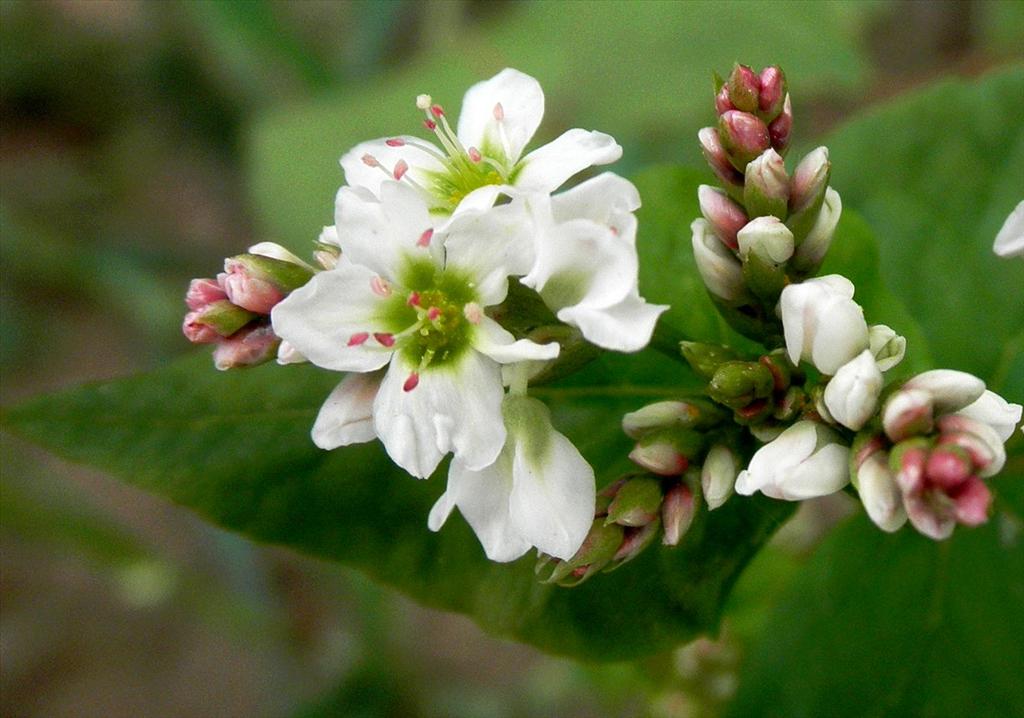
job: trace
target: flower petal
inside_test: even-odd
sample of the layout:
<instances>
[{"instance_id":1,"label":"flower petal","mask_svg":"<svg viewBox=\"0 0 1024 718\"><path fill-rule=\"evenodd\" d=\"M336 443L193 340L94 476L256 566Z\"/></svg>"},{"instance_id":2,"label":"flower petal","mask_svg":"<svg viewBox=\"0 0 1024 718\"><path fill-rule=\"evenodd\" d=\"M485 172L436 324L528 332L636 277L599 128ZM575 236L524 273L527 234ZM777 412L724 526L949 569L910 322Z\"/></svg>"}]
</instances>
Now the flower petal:
<instances>
[{"instance_id":1,"label":"flower petal","mask_svg":"<svg viewBox=\"0 0 1024 718\"><path fill-rule=\"evenodd\" d=\"M457 129L458 139L467 147L475 147L486 154L489 148L500 148L505 155L502 159L512 165L519 159L524 148L536 131L544 114L544 95L538 80L512 68L506 68L490 79L473 85L464 96ZM500 104L503 118L499 123L495 116L495 107Z\"/></svg>"},{"instance_id":2,"label":"flower petal","mask_svg":"<svg viewBox=\"0 0 1024 718\"><path fill-rule=\"evenodd\" d=\"M319 447L326 450L357 443L365 443L376 438L372 419L373 405L382 376L379 372L367 374L348 374L331 393L321 408L312 430L313 441Z\"/></svg>"},{"instance_id":3,"label":"flower petal","mask_svg":"<svg viewBox=\"0 0 1024 718\"><path fill-rule=\"evenodd\" d=\"M620 302L609 307L594 308L584 303L576 306L564 308L558 311L557 315L560 320L578 327L588 341L609 350L624 352L635 352L645 347L649 343L659 316L670 307L666 305L655 305L649 304L633 292Z\"/></svg>"},{"instance_id":4,"label":"flower petal","mask_svg":"<svg viewBox=\"0 0 1024 718\"><path fill-rule=\"evenodd\" d=\"M482 212L467 213L454 218L449 226L444 243L446 267L454 267L462 270L474 277L475 287L482 306L489 306L502 302L507 292L507 276L526 274L534 259L532 226L523 202L514 202Z\"/></svg>"},{"instance_id":5,"label":"flower petal","mask_svg":"<svg viewBox=\"0 0 1024 718\"><path fill-rule=\"evenodd\" d=\"M605 172L574 187L551 197L552 214L556 222L563 222L576 218L588 219L600 224L614 225L614 220L623 215L630 215L642 205L638 190L631 182L612 172ZM624 234L621 227L616 227L621 238Z\"/></svg>"},{"instance_id":6,"label":"flower petal","mask_svg":"<svg viewBox=\"0 0 1024 718\"><path fill-rule=\"evenodd\" d=\"M994 392L987 390L977 400L957 412L958 414L988 425L994 429L1002 441L1006 442L1011 437L1016 426L1020 423L1022 416L1022 405L1010 403Z\"/></svg>"},{"instance_id":7,"label":"flower petal","mask_svg":"<svg viewBox=\"0 0 1024 718\"><path fill-rule=\"evenodd\" d=\"M336 222L339 244L343 254L353 263L365 266L388 280L396 281L398 271L405 263L406 257L429 256L439 258L441 249L436 244L426 247L417 246L425 230L432 230L434 222L420 193L408 185L396 182L385 182L379 188L380 198L373 197L365 190L345 186L339 190L336 201Z\"/></svg>"},{"instance_id":8,"label":"flower petal","mask_svg":"<svg viewBox=\"0 0 1024 718\"><path fill-rule=\"evenodd\" d=\"M539 192L552 192L577 173L592 166L607 164L618 160L622 154L622 148L612 137L604 133L576 128L567 131L553 141L534 150L522 160L520 169L514 181L515 186L522 189Z\"/></svg>"},{"instance_id":9,"label":"flower petal","mask_svg":"<svg viewBox=\"0 0 1024 718\"><path fill-rule=\"evenodd\" d=\"M249 254L254 254L295 264L305 268L311 271L316 271L313 267L286 248L279 244L267 241L269 242L261 242L251 246L247 250Z\"/></svg>"},{"instance_id":10,"label":"flower petal","mask_svg":"<svg viewBox=\"0 0 1024 718\"><path fill-rule=\"evenodd\" d=\"M447 490L432 508L428 522L430 529L436 532L442 526L453 508L457 507L470 525L483 547L488 558L493 561L506 562L519 558L531 548L530 542L524 538L510 515L509 500L513 485L512 458L506 451L494 463L478 471L469 470L459 459L454 459L449 470Z\"/></svg>"},{"instance_id":11,"label":"flower petal","mask_svg":"<svg viewBox=\"0 0 1024 718\"><path fill-rule=\"evenodd\" d=\"M360 143L340 158L340 163L344 171L346 183L354 187L362 188L377 196L383 182L388 181L399 161L405 161L409 168L408 173L411 178L417 181L428 181L430 173L445 172L444 165L430 154L415 145L431 144L419 138L408 136L401 136L396 138L382 138ZM381 166L369 166L363 159L369 155ZM403 141L401 147L387 144L388 139Z\"/></svg>"},{"instance_id":12,"label":"flower petal","mask_svg":"<svg viewBox=\"0 0 1024 718\"><path fill-rule=\"evenodd\" d=\"M335 269L318 273L307 284L295 291L274 307L271 316L275 333L316 365L338 371L366 372L380 368L389 362L392 353L372 341L350 346L350 340L354 335L371 332L378 326L377 314L380 298L371 290L371 281L375 275L368 269L346 262L340 262Z\"/></svg>"},{"instance_id":13,"label":"flower petal","mask_svg":"<svg viewBox=\"0 0 1024 718\"><path fill-rule=\"evenodd\" d=\"M998 233L994 243L993 249L996 254L1003 257L1024 256L1024 201L1020 201L1006 220Z\"/></svg>"},{"instance_id":14,"label":"flower petal","mask_svg":"<svg viewBox=\"0 0 1024 718\"><path fill-rule=\"evenodd\" d=\"M478 470L494 462L504 443L506 434L501 414L503 392L499 365L475 351L467 351L457 364L427 369L420 373L418 385L408 392L404 388L407 378L417 367L410 365L397 354L382 383L374 405L374 428L393 461L413 475L424 479L433 473L444 454L451 450L472 470Z\"/></svg>"},{"instance_id":15,"label":"flower petal","mask_svg":"<svg viewBox=\"0 0 1024 718\"><path fill-rule=\"evenodd\" d=\"M515 340L514 336L489 317L484 316L477 327L473 341L474 348L500 364L506 364L522 361L555 359L558 355L561 347L555 342L541 344L525 339Z\"/></svg>"}]
</instances>

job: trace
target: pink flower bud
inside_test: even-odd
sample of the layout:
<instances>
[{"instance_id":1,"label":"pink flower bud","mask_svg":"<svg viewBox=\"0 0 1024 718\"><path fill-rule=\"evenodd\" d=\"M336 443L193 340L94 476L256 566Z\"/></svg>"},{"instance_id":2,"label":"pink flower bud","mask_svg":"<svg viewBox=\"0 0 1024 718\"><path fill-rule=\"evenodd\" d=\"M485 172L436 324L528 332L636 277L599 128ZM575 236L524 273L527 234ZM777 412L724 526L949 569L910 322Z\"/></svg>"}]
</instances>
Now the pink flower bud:
<instances>
[{"instance_id":1,"label":"pink flower bud","mask_svg":"<svg viewBox=\"0 0 1024 718\"><path fill-rule=\"evenodd\" d=\"M257 314L269 314L273 307L284 298L284 294L269 282L251 276L234 264L225 277L224 284L228 297L233 303Z\"/></svg>"},{"instance_id":2,"label":"pink flower bud","mask_svg":"<svg viewBox=\"0 0 1024 718\"><path fill-rule=\"evenodd\" d=\"M201 313L198 311L194 311L187 314L184 319L182 329L185 336L190 342L199 344L204 343L213 343L218 341L223 338L211 327L201 321Z\"/></svg>"},{"instance_id":3,"label":"pink flower bud","mask_svg":"<svg viewBox=\"0 0 1024 718\"><path fill-rule=\"evenodd\" d=\"M791 187L790 202L790 209L795 213L803 211L811 207L819 206L823 200L830 176L830 165L827 147L819 147L803 158L794 171Z\"/></svg>"},{"instance_id":4,"label":"pink flower bud","mask_svg":"<svg viewBox=\"0 0 1024 718\"><path fill-rule=\"evenodd\" d=\"M274 333L270 325L256 325L252 327L243 329L220 343L214 352L214 362L217 369L224 370L260 364L273 359L276 355L277 348L280 340Z\"/></svg>"},{"instance_id":5,"label":"pink flower bud","mask_svg":"<svg viewBox=\"0 0 1024 718\"><path fill-rule=\"evenodd\" d=\"M942 489L947 490L955 489L964 483L972 475L973 463L969 454L961 447L951 444L938 446L929 453L924 470L929 482Z\"/></svg>"},{"instance_id":6,"label":"pink flower bud","mask_svg":"<svg viewBox=\"0 0 1024 718\"><path fill-rule=\"evenodd\" d=\"M753 114L734 110L728 111L719 117L719 134L722 144L728 152L731 162L737 170L744 171L747 164L771 147L771 143L768 129L762 121Z\"/></svg>"},{"instance_id":7,"label":"pink flower bud","mask_svg":"<svg viewBox=\"0 0 1024 718\"><path fill-rule=\"evenodd\" d=\"M761 81L757 74L748 66L736 64L725 87L728 91L728 97L735 108L743 112L752 113L759 109L759 97L761 90Z\"/></svg>"},{"instance_id":8,"label":"pink flower bud","mask_svg":"<svg viewBox=\"0 0 1024 718\"><path fill-rule=\"evenodd\" d=\"M695 494L687 483L681 482L670 489L666 492L662 506L662 524L664 528L663 544L667 546L676 546L692 524L696 511L696 505Z\"/></svg>"},{"instance_id":9,"label":"pink flower bud","mask_svg":"<svg viewBox=\"0 0 1024 718\"><path fill-rule=\"evenodd\" d=\"M976 526L985 523L988 519L988 513L992 498L991 492L983 482L976 477L971 477L963 485L959 491L952 496L955 507L955 517L959 523L970 526Z\"/></svg>"},{"instance_id":10,"label":"pink flower bud","mask_svg":"<svg viewBox=\"0 0 1024 718\"><path fill-rule=\"evenodd\" d=\"M922 390L908 389L904 387L890 396L882 410L882 421L886 435L895 443L913 436L929 433L933 426L933 405L930 394Z\"/></svg>"},{"instance_id":11,"label":"pink flower bud","mask_svg":"<svg viewBox=\"0 0 1024 718\"><path fill-rule=\"evenodd\" d=\"M786 92L786 84L785 75L778 66L770 66L763 69L760 75L760 87L759 108L766 121L770 122L778 117L782 111Z\"/></svg>"},{"instance_id":12,"label":"pink flower bud","mask_svg":"<svg viewBox=\"0 0 1024 718\"><path fill-rule=\"evenodd\" d=\"M737 232L747 224L748 218L742 207L731 199L725 192L707 185L701 185L698 189L698 195L701 212L710 225L712 230L725 245L733 250L738 250Z\"/></svg>"},{"instance_id":13,"label":"pink flower bud","mask_svg":"<svg viewBox=\"0 0 1024 718\"><path fill-rule=\"evenodd\" d=\"M717 113L720 115L727 111L736 109L729 98L729 91L728 86L723 85L720 89L715 98L715 105Z\"/></svg>"},{"instance_id":14,"label":"pink flower bud","mask_svg":"<svg viewBox=\"0 0 1024 718\"><path fill-rule=\"evenodd\" d=\"M191 280L185 299L188 308L194 311L199 310L211 303L227 299L227 296L223 289L216 280L209 278L199 278Z\"/></svg>"},{"instance_id":15,"label":"pink flower bud","mask_svg":"<svg viewBox=\"0 0 1024 718\"><path fill-rule=\"evenodd\" d=\"M719 180L728 186L742 187L743 181L743 175L732 164L729 159L728 154L722 144L717 130L712 127L705 127L697 134L706 161Z\"/></svg>"},{"instance_id":16,"label":"pink flower bud","mask_svg":"<svg viewBox=\"0 0 1024 718\"><path fill-rule=\"evenodd\" d=\"M768 130L772 147L779 153L784 155L788 147L793 122L790 96L786 94L782 111L768 126Z\"/></svg>"}]
</instances>

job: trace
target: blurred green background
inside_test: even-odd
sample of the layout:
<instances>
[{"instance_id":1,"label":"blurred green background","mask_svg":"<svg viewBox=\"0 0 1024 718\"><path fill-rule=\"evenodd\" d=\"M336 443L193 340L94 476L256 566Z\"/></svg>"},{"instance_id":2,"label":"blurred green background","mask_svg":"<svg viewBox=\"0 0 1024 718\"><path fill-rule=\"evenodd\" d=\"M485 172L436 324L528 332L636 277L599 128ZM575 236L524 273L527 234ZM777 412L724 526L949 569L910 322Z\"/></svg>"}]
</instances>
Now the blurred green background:
<instances>
[{"instance_id":1,"label":"blurred green background","mask_svg":"<svg viewBox=\"0 0 1024 718\"><path fill-rule=\"evenodd\" d=\"M610 132L625 146L622 174L653 162L699 162L694 133L711 120L710 75L737 60L757 66L778 62L788 71L802 146L872 105L942 77L977 75L1023 57L1024 3L1014 2L455 2L133 2L0 0L0 371L4 406L41 392L151 368L190 350L179 330L188 278L213 274L223 259L256 241L275 240L301 250L332 218L333 196L342 178L336 159L356 141L417 128L414 94L428 91L455 111L465 87L510 64L539 78L548 98L541 140L575 125ZM0 714L12 716L690 716L715 715L733 692L746 636L771 601L768 593L715 643L704 641L639 663L590 668L485 636L467 619L420 608L350 572L233 536L164 501L50 456L3 434L0 497ZM775 586L804 558L822 532L850 508L841 500L809 503L772 548Z\"/></svg>"}]
</instances>

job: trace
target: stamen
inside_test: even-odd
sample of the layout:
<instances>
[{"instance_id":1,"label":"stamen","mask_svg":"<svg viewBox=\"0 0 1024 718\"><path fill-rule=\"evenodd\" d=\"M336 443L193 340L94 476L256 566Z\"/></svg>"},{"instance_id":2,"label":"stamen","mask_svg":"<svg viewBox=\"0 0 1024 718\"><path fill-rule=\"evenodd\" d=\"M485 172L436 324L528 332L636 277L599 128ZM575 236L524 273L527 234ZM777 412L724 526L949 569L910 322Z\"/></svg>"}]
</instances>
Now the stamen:
<instances>
[{"instance_id":1,"label":"stamen","mask_svg":"<svg viewBox=\"0 0 1024 718\"><path fill-rule=\"evenodd\" d=\"M361 345L367 341L369 337L369 333L365 332L361 332L352 335L348 342L348 347L357 346Z\"/></svg>"},{"instance_id":2,"label":"stamen","mask_svg":"<svg viewBox=\"0 0 1024 718\"><path fill-rule=\"evenodd\" d=\"M407 301L407 305L413 307L419 307L421 300L419 293L415 291L410 293Z\"/></svg>"},{"instance_id":3,"label":"stamen","mask_svg":"<svg viewBox=\"0 0 1024 718\"><path fill-rule=\"evenodd\" d=\"M468 150L468 154L470 158L474 163L478 163L482 160L482 156L478 149L474 147L470 147Z\"/></svg>"},{"instance_id":4,"label":"stamen","mask_svg":"<svg viewBox=\"0 0 1024 718\"><path fill-rule=\"evenodd\" d=\"M426 119L428 120L424 120L424 125L427 129L431 131L436 131L437 123L432 120Z\"/></svg>"},{"instance_id":5,"label":"stamen","mask_svg":"<svg viewBox=\"0 0 1024 718\"><path fill-rule=\"evenodd\" d=\"M423 232L420 237L417 241L417 246L422 247L427 247L430 243L434 232L433 228L429 228Z\"/></svg>"},{"instance_id":6,"label":"stamen","mask_svg":"<svg viewBox=\"0 0 1024 718\"><path fill-rule=\"evenodd\" d=\"M378 160L372 155L367 153L362 156L362 162L366 165L370 167L376 167L380 166Z\"/></svg>"},{"instance_id":7,"label":"stamen","mask_svg":"<svg viewBox=\"0 0 1024 718\"><path fill-rule=\"evenodd\" d=\"M618 236L619 235L619 231L617 227L613 226L609 226L610 231L611 231L614 236Z\"/></svg>"},{"instance_id":8,"label":"stamen","mask_svg":"<svg viewBox=\"0 0 1024 718\"><path fill-rule=\"evenodd\" d=\"M471 302L464 306L463 313L466 319L473 324L479 324L483 317L483 311L479 304Z\"/></svg>"},{"instance_id":9,"label":"stamen","mask_svg":"<svg viewBox=\"0 0 1024 718\"><path fill-rule=\"evenodd\" d=\"M441 309L435 306L433 306L428 309L427 318L432 322L436 321L441 315Z\"/></svg>"},{"instance_id":10,"label":"stamen","mask_svg":"<svg viewBox=\"0 0 1024 718\"><path fill-rule=\"evenodd\" d=\"M419 94L416 99L416 105L418 109L425 110L429 108L432 103L432 99L430 95L426 94Z\"/></svg>"},{"instance_id":11,"label":"stamen","mask_svg":"<svg viewBox=\"0 0 1024 718\"><path fill-rule=\"evenodd\" d=\"M430 111L436 118L442 118L445 114L443 108L439 105L435 104L431 106Z\"/></svg>"},{"instance_id":12,"label":"stamen","mask_svg":"<svg viewBox=\"0 0 1024 718\"><path fill-rule=\"evenodd\" d=\"M395 345L395 339L393 335L389 333L374 333L373 335L376 341L383 346L389 348Z\"/></svg>"},{"instance_id":13,"label":"stamen","mask_svg":"<svg viewBox=\"0 0 1024 718\"><path fill-rule=\"evenodd\" d=\"M393 173L394 179L400 181L405 174L409 168L407 163L403 160L399 160L394 167Z\"/></svg>"},{"instance_id":14,"label":"stamen","mask_svg":"<svg viewBox=\"0 0 1024 718\"><path fill-rule=\"evenodd\" d=\"M493 116L496 121L501 122L504 120L504 110L502 104L499 102L494 106L493 111Z\"/></svg>"},{"instance_id":15,"label":"stamen","mask_svg":"<svg viewBox=\"0 0 1024 718\"><path fill-rule=\"evenodd\" d=\"M388 146L393 147L400 147L405 146L406 142L400 138L393 138L385 140L385 144Z\"/></svg>"},{"instance_id":16,"label":"stamen","mask_svg":"<svg viewBox=\"0 0 1024 718\"><path fill-rule=\"evenodd\" d=\"M419 380L419 374L414 371L408 377L403 385L403 391L408 392L412 391L418 386Z\"/></svg>"},{"instance_id":17,"label":"stamen","mask_svg":"<svg viewBox=\"0 0 1024 718\"><path fill-rule=\"evenodd\" d=\"M381 276L375 276L370 281L371 290L379 296L384 297L390 296L392 292L389 282Z\"/></svg>"}]
</instances>

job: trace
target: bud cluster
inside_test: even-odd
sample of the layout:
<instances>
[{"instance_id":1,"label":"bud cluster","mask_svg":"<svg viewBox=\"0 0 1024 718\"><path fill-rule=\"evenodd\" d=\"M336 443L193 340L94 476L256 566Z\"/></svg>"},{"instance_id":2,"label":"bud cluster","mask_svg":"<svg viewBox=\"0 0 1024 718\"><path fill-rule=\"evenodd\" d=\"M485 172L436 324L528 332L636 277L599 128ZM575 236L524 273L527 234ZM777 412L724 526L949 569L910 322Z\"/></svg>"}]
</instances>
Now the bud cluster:
<instances>
[{"instance_id":1,"label":"bud cluster","mask_svg":"<svg viewBox=\"0 0 1024 718\"><path fill-rule=\"evenodd\" d=\"M224 271L215 278L198 278L191 281L185 300L189 310L183 321L183 332L190 342L201 344L215 344L214 365L222 370L260 364L277 356L281 348L281 342L274 332L270 322L270 311L292 291L305 284L313 275L314 269L278 245L264 243L250 248L250 252L225 259Z\"/></svg>"}]
</instances>

